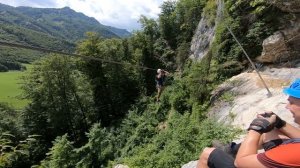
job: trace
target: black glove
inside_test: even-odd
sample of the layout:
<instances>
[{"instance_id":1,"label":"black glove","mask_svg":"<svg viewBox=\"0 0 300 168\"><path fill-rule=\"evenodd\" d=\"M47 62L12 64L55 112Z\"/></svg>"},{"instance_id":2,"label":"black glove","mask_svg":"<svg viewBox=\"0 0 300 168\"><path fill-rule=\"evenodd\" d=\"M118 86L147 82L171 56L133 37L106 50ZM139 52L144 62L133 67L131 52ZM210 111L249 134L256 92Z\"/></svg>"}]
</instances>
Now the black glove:
<instances>
[{"instance_id":1,"label":"black glove","mask_svg":"<svg viewBox=\"0 0 300 168\"><path fill-rule=\"evenodd\" d=\"M253 130L261 134L264 133L271 131L274 127L274 124L272 124L267 120L263 118L257 118L253 120L250 125L248 129L249 130Z\"/></svg>"},{"instance_id":2,"label":"black glove","mask_svg":"<svg viewBox=\"0 0 300 168\"><path fill-rule=\"evenodd\" d=\"M276 120L274 124L274 126L278 129L279 129L286 125L286 121L283 120L278 116L274 113L272 112L266 112L263 114L260 115L266 118L268 118L272 116L272 115L276 115Z\"/></svg>"}]
</instances>

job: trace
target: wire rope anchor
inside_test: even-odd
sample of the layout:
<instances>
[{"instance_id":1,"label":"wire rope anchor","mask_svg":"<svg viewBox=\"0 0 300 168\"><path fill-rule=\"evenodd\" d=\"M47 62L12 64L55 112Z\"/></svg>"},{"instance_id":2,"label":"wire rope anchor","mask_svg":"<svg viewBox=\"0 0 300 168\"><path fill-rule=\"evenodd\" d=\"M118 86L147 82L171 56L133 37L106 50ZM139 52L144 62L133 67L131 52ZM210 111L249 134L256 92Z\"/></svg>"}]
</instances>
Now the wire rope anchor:
<instances>
[{"instance_id":1,"label":"wire rope anchor","mask_svg":"<svg viewBox=\"0 0 300 168\"><path fill-rule=\"evenodd\" d=\"M246 57L249 61L251 64L251 65L258 75L263 84L266 89L268 93L267 92L267 97L271 97L272 95L272 94L269 89L264 80L257 69L255 65L252 61L247 53L244 49L243 47L238 40L230 28L226 25L226 27L230 33L233 37L234 39L238 44L240 46Z\"/></svg>"}]
</instances>

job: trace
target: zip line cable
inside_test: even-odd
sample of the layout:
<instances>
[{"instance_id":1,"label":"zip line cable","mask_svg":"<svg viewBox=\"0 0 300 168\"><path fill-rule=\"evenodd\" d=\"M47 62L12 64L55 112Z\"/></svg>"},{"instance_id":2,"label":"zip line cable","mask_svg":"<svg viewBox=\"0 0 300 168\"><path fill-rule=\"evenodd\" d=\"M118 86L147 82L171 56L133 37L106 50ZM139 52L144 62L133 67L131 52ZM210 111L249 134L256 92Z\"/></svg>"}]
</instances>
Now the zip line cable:
<instances>
[{"instance_id":1,"label":"zip line cable","mask_svg":"<svg viewBox=\"0 0 300 168\"><path fill-rule=\"evenodd\" d=\"M151 68L143 66L135 65L133 65L129 63L119 62L117 61L107 60L99 58L92 57L78 54L70 53L54 50L43 48L26 45L1 41L0 40L0 45L9 47L18 48L28 49L38 51L49 53L54 53L58 54L65 55L82 58L82 59L91 60L99 61L109 63L117 64L122 65L126 65L139 68L146 70L152 70L156 71L156 69Z\"/></svg>"},{"instance_id":2,"label":"zip line cable","mask_svg":"<svg viewBox=\"0 0 300 168\"><path fill-rule=\"evenodd\" d=\"M152 70L156 71L156 69L151 68L143 66L137 65L133 65L129 63L115 61L98 58L77 54L71 53L55 50L44 48L26 45L19 44L15 43L6 42L4 41L0 41L0 45L9 47L18 48L28 49L43 52L50 53L54 53L58 54L65 55L82 58L82 59L99 61L109 63L121 65L128 65L128 66L140 68L146 70ZM272 96L272 95L265 82L261 76L259 72L247 53L243 47L230 28L226 25L225 25L227 29L233 37L234 39L238 44L247 58L251 64L251 65L258 75L262 82L268 92L268 96ZM223 11L221 15L220 19L224 18L224 13L226 12L227 15L230 15L225 11L224 6L224 0L220 0L221 4L222 2ZM278 47L287 43L297 37L300 36L300 34L297 35L287 40L282 44L276 47ZM276 49L274 48L272 51L273 51Z\"/></svg>"}]
</instances>

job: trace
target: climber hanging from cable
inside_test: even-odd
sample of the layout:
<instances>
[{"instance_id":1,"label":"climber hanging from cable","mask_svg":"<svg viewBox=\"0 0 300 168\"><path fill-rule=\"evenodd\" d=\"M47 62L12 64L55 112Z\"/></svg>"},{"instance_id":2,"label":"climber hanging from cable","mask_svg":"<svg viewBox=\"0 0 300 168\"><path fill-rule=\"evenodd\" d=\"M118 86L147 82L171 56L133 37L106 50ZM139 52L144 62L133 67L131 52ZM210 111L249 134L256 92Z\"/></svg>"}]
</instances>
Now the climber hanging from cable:
<instances>
[{"instance_id":1,"label":"climber hanging from cable","mask_svg":"<svg viewBox=\"0 0 300 168\"><path fill-rule=\"evenodd\" d=\"M155 78L157 91L156 101L158 102L160 101L160 97L162 92L164 89L164 84L166 76L168 76L170 73L166 71L161 69L157 69L157 74Z\"/></svg>"}]
</instances>

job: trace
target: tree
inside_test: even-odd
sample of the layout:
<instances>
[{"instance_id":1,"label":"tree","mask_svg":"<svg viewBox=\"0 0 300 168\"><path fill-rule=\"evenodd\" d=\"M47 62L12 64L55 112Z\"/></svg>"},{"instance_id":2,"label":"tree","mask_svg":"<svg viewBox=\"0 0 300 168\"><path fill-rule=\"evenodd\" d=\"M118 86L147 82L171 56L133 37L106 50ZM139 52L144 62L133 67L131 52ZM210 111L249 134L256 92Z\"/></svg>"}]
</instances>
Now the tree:
<instances>
[{"instance_id":1,"label":"tree","mask_svg":"<svg viewBox=\"0 0 300 168\"><path fill-rule=\"evenodd\" d=\"M162 11L159 17L159 22L161 37L167 41L169 46L174 50L176 49L177 45L177 37L179 30L179 26L177 21L176 20L176 15L175 11L176 5L176 1L166 1L162 3L161 9Z\"/></svg>"},{"instance_id":2,"label":"tree","mask_svg":"<svg viewBox=\"0 0 300 168\"><path fill-rule=\"evenodd\" d=\"M24 97L32 101L31 102L24 112L24 126L30 134L38 134L45 137L46 142L50 142L54 137L68 133L69 133L75 142L80 142L84 136L82 136L87 130L90 123L93 118L93 102L91 98L91 89L86 80L85 76L77 70L74 65L74 61L67 57L56 55L49 56L36 63L32 71L29 75L24 77L24 84L22 87L24 90Z\"/></svg>"},{"instance_id":3,"label":"tree","mask_svg":"<svg viewBox=\"0 0 300 168\"><path fill-rule=\"evenodd\" d=\"M49 156L46 160L42 161L42 167L57 168L71 168L75 167L76 160L75 158L75 154L74 150L73 143L71 142L67 139L67 135L62 135L64 136L58 137L56 138L54 142L53 146L48 154Z\"/></svg>"},{"instance_id":4,"label":"tree","mask_svg":"<svg viewBox=\"0 0 300 168\"><path fill-rule=\"evenodd\" d=\"M131 105L139 94L139 84L137 76L137 73L131 72L133 69L130 64L134 62L131 55L124 55L131 53L129 49L128 42L121 39L103 39L93 33L88 33L88 38L79 44L78 50L81 54L105 60L103 62L99 61L86 61L82 62L82 71L89 77L93 91L93 98L95 103L96 113L95 118L105 127L109 126L123 117Z\"/></svg>"},{"instance_id":5,"label":"tree","mask_svg":"<svg viewBox=\"0 0 300 168\"><path fill-rule=\"evenodd\" d=\"M10 107L6 104L2 103L0 103L0 113L1 117L0 122L0 134L6 132L14 134L14 136L17 138L15 139L19 139L22 137L21 128L21 116L20 112L17 111Z\"/></svg>"},{"instance_id":6,"label":"tree","mask_svg":"<svg viewBox=\"0 0 300 168\"><path fill-rule=\"evenodd\" d=\"M108 161L114 159L114 155L115 151L114 146L114 140L112 135L107 129L103 128L101 128L100 124L95 124L91 129L89 133L87 133L88 139L89 139L87 144L76 150L78 156L86 156L84 157L77 157L80 158L76 165L76 167L80 168L99 167L106 167Z\"/></svg>"},{"instance_id":7,"label":"tree","mask_svg":"<svg viewBox=\"0 0 300 168\"><path fill-rule=\"evenodd\" d=\"M177 21L179 28L178 26L179 32L177 36L178 42L179 43L190 42L198 25L201 18L201 14L207 0L181 0L177 2L175 11L176 15L176 23Z\"/></svg>"},{"instance_id":8,"label":"tree","mask_svg":"<svg viewBox=\"0 0 300 168\"><path fill-rule=\"evenodd\" d=\"M94 122L99 121L104 125L102 126L106 126L110 125L111 119L111 114L113 113L114 109L110 94L108 87L107 78L103 69L103 63L99 61L90 60L82 63L82 69L83 71L89 78L90 79L93 92L93 99L95 103L95 107L96 113ZM78 49L78 50L80 54L94 57L101 57L101 53L98 47L98 43L100 43L103 39L98 36L98 35L94 33L88 32L87 35L88 38L79 44Z\"/></svg>"}]
</instances>

